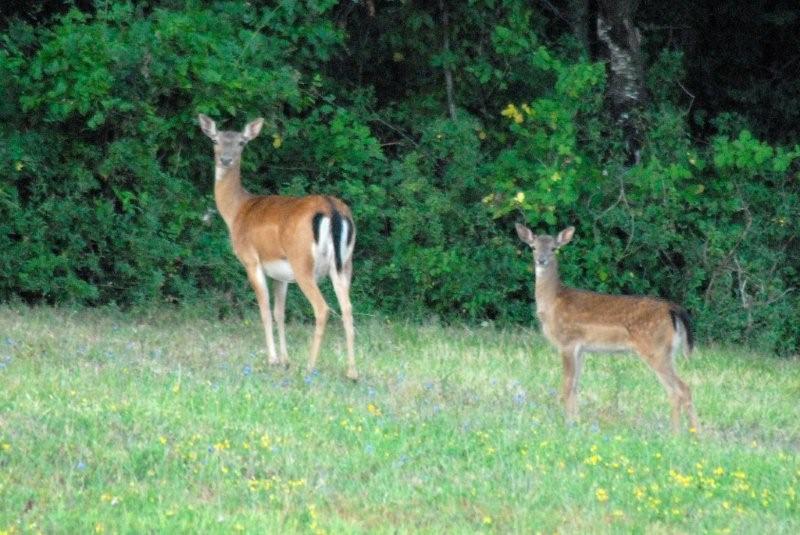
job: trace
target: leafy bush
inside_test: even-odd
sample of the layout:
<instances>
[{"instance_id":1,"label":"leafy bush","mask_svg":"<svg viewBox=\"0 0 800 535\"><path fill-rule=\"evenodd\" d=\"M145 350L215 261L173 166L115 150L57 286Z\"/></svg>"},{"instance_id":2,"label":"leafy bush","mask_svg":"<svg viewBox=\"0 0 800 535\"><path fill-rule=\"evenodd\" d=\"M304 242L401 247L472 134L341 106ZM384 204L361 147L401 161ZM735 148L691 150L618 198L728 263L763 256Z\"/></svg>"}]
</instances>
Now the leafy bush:
<instances>
[{"instance_id":1,"label":"leafy bush","mask_svg":"<svg viewBox=\"0 0 800 535\"><path fill-rule=\"evenodd\" d=\"M744 118L728 113L710 119L717 132L706 144L692 139L677 84L684 75L682 54L666 49L655 55L648 79L652 101L641 117L645 138L640 165L624 167L621 135L605 110L605 66L587 61L574 33L554 32L552 21L521 0L450 3L449 48L445 49L439 11L416 3L388 3L373 18L361 4L319 0L303 3L193 2L178 10L172 2L103 2L91 11L70 10L36 26L14 19L0 33L0 157L0 299L130 305L161 301L204 303L223 314L251 305L253 298L231 249L223 222L213 214L211 149L195 123L198 111L215 117L227 129L260 115L268 119L261 138L247 148L243 164L244 184L253 191L300 195L316 191L340 196L353 206L358 228L354 297L357 311L473 320L530 321L532 276L529 256L517 242L512 223L519 220L551 232L575 223L579 239L564 251L564 278L572 284L601 291L660 295L685 303L693 312L701 338L758 344L780 352L796 352L800 337L797 157L800 150L774 147L749 134ZM453 75L453 94L445 95L444 70ZM447 98L457 104L455 116L448 114Z\"/></svg>"}]
</instances>

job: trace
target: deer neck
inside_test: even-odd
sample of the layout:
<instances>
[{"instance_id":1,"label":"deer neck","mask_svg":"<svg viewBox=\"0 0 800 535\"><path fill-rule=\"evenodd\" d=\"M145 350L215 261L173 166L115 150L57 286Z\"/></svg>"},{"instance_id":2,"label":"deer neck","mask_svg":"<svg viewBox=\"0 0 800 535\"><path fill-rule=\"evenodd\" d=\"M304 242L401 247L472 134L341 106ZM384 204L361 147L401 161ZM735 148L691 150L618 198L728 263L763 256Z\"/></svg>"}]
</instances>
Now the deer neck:
<instances>
[{"instance_id":1,"label":"deer neck","mask_svg":"<svg viewBox=\"0 0 800 535\"><path fill-rule=\"evenodd\" d=\"M231 228L234 220L242 205L251 195L242 187L240 173L240 163L237 163L229 168L215 167L215 199L218 211L223 218L229 228Z\"/></svg>"},{"instance_id":2,"label":"deer neck","mask_svg":"<svg viewBox=\"0 0 800 535\"><path fill-rule=\"evenodd\" d=\"M562 286L560 279L557 259L553 259L547 267L535 267L535 293L537 313L545 313L549 311L556 297Z\"/></svg>"}]
</instances>

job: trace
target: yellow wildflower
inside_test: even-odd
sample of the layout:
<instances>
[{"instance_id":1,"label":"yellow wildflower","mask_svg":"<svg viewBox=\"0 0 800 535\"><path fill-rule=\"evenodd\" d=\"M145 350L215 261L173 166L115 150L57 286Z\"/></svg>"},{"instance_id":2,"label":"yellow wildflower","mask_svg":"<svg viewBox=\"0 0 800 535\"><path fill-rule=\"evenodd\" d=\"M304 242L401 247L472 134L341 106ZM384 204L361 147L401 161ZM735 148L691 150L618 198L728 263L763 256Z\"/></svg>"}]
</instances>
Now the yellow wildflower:
<instances>
[{"instance_id":1,"label":"yellow wildflower","mask_svg":"<svg viewBox=\"0 0 800 535\"><path fill-rule=\"evenodd\" d=\"M584 463L590 465L594 465L592 466L599 464L600 461L602 461L602 457L598 454L594 454L584 460Z\"/></svg>"},{"instance_id":2,"label":"yellow wildflower","mask_svg":"<svg viewBox=\"0 0 800 535\"><path fill-rule=\"evenodd\" d=\"M282 136L278 133L277 132L273 134L273 141L272 143L273 147L277 149L281 147L283 142Z\"/></svg>"},{"instance_id":3,"label":"yellow wildflower","mask_svg":"<svg viewBox=\"0 0 800 535\"><path fill-rule=\"evenodd\" d=\"M372 403L369 403L367 407L368 412L372 415L375 416L381 416L381 412L380 408L376 405Z\"/></svg>"},{"instance_id":4,"label":"yellow wildflower","mask_svg":"<svg viewBox=\"0 0 800 535\"><path fill-rule=\"evenodd\" d=\"M608 501L609 497L608 493L605 489L601 488L598 488L595 493L597 500L602 503Z\"/></svg>"},{"instance_id":5,"label":"yellow wildflower","mask_svg":"<svg viewBox=\"0 0 800 535\"><path fill-rule=\"evenodd\" d=\"M524 202L525 198L525 194L523 191L519 191L516 195L515 198L516 202L520 203L520 204Z\"/></svg>"},{"instance_id":6,"label":"yellow wildflower","mask_svg":"<svg viewBox=\"0 0 800 535\"><path fill-rule=\"evenodd\" d=\"M515 123L519 124L523 122L524 118L522 114L514 104L510 103L501 111L501 115L512 119Z\"/></svg>"},{"instance_id":7,"label":"yellow wildflower","mask_svg":"<svg viewBox=\"0 0 800 535\"><path fill-rule=\"evenodd\" d=\"M261 447L265 449L269 448L271 444L271 442L270 438L267 433L265 433L261 436L260 441Z\"/></svg>"}]
</instances>

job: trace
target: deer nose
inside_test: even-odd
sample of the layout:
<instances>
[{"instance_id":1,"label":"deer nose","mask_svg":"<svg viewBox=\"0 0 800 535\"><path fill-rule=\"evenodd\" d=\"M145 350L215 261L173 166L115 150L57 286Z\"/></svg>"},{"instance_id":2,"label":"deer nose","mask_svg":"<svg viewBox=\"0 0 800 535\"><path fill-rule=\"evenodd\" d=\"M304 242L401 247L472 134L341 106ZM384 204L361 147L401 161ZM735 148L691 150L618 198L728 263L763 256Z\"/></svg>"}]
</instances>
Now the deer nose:
<instances>
[{"instance_id":1,"label":"deer nose","mask_svg":"<svg viewBox=\"0 0 800 535\"><path fill-rule=\"evenodd\" d=\"M220 157L220 163L224 166L226 167L231 165L232 161L232 158L228 157Z\"/></svg>"}]
</instances>

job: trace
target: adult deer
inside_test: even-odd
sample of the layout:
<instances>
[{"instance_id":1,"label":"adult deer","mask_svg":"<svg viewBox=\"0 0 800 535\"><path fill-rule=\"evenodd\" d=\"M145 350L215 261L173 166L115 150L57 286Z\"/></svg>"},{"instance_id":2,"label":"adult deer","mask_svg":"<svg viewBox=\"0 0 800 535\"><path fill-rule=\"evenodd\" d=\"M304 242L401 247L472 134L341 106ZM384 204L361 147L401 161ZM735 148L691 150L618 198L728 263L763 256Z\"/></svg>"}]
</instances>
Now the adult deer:
<instances>
[{"instance_id":1,"label":"adult deer","mask_svg":"<svg viewBox=\"0 0 800 535\"><path fill-rule=\"evenodd\" d=\"M564 373L563 396L568 420L575 420L578 414L577 391L584 354L590 352L633 351L657 374L668 395L672 406L671 419L673 433L679 431L681 409L687 414L692 429L697 430L698 424L689 387L679 378L675 370L674 357L682 345L685 356L693 350L692 330L687 312L680 306L661 299L639 296L616 296L574 289L561 285L556 252L572 240L575 227L568 227L556 236L536 235L528 228L520 224L515 224L519 238L533 249L535 273L535 296L537 313L544 335L556 348L562 357Z\"/></svg>"},{"instance_id":2,"label":"adult deer","mask_svg":"<svg viewBox=\"0 0 800 535\"><path fill-rule=\"evenodd\" d=\"M269 364L288 364L285 334L285 301L289 282L296 282L313 307L315 318L315 328L311 342L308 370L314 371L327 321L329 308L317 284L320 277L329 276L339 303L344 325L348 359L347 378L358 379L354 355L354 331L349 291L352 275L352 257L355 241L355 229L350 209L345 203L335 197L316 195L297 197L270 195L254 195L246 191L241 184L241 157L244 146L260 133L264 119L259 118L247 124L242 132L217 130L215 121L200 113L199 122L202 130L214 143L216 205L228 228L234 252L246 270L249 281L256 295L265 332ZM274 314L277 325L280 355L276 351L273 335L268 288L266 276L274 280Z\"/></svg>"}]
</instances>

